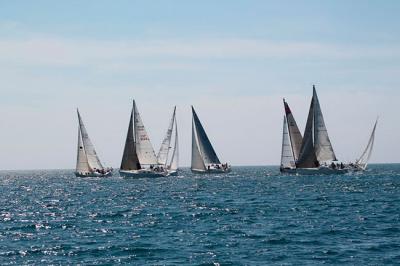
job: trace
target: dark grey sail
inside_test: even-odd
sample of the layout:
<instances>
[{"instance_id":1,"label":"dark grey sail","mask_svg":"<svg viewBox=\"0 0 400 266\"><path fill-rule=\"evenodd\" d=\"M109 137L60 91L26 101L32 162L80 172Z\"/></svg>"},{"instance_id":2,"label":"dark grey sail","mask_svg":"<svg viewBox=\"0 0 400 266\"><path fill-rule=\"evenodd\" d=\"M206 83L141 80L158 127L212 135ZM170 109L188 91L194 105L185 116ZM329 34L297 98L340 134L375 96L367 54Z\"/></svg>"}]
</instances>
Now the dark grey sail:
<instances>
[{"instance_id":1,"label":"dark grey sail","mask_svg":"<svg viewBox=\"0 0 400 266\"><path fill-rule=\"evenodd\" d=\"M195 134L197 137L198 148L202 158L205 165L210 164L220 164L220 161L211 143L194 109L192 105L192 107L193 120L194 126Z\"/></svg>"},{"instance_id":2,"label":"dark grey sail","mask_svg":"<svg viewBox=\"0 0 400 266\"><path fill-rule=\"evenodd\" d=\"M122 160L120 168L122 170L137 170L141 169L141 165L140 165L136 151L135 139L133 134L134 130L133 125L133 113L134 111L132 109L126 140Z\"/></svg>"},{"instance_id":3,"label":"dark grey sail","mask_svg":"<svg viewBox=\"0 0 400 266\"><path fill-rule=\"evenodd\" d=\"M325 124L323 116L316 91L315 86L313 86L313 90L314 112L314 140L315 152L317 159L321 162L332 161L336 161L337 159L332 146Z\"/></svg>"},{"instance_id":4,"label":"dark grey sail","mask_svg":"<svg viewBox=\"0 0 400 266\"><path fill-rule=\"evenodd\" d=\"M313 168L318 167L318 163L314 148L314 138L313 133L314 133L313 129L314 119L314 97L311 102L305 130L303 138L302 146L301 146L299 158L296 165L297 168Z\"/></svg>"}]
</instances>

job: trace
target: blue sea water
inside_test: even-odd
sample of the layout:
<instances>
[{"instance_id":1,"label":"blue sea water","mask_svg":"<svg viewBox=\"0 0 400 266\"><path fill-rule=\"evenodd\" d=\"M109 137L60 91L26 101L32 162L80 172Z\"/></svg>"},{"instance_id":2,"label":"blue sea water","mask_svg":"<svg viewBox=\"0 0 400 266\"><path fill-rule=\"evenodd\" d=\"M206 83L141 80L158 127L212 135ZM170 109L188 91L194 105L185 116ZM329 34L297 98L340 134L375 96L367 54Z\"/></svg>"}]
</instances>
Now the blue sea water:
<instances>
[{"instance_id":1,"label":"blue sea water","mask_svg":"<svg viewBox=\"0 0 400 266\"><path fill-rule=\"evenodd\" d=\"M184 168L180 176L154 179L125 179L118 177L102 178L75 178L72 170L16 171L0 171L0 264L82 264L99 265L122 264L145 265L317 265L324 264L357 265L395 265L400 263L400 165L372 165L367 173L338 176L293 176L279 175L277 167L235 167L232 173L218 176L196 175Z\"/></svg>"}]
</instances>

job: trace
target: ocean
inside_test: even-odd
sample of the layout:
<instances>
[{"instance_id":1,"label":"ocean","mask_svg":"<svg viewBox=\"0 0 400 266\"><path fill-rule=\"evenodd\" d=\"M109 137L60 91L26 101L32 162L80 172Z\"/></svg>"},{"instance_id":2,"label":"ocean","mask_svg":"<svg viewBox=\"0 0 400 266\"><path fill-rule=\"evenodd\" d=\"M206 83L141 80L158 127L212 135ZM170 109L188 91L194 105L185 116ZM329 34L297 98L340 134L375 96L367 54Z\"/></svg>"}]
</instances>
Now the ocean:
<instances>
[{"instance_id":1,"label":"ocean","mask_svg":"<svg viewBox=\"0 0 400 266\"><path fill-rule=\"evenodd\" d=\"M355 265L395 265L400 263L400 164L395 164L371 165L366 173L337 176L296 176L280 175L277 167L234 167L231 174L209 176L192 174L189 169L183 169L179 176L153 179L124 179L117 176L106 178L76 178L71 170L0 171L0 265L82 264L99 265L121 264L142 265L317 265L326 264Z\"/></svg>"}]
</instances>

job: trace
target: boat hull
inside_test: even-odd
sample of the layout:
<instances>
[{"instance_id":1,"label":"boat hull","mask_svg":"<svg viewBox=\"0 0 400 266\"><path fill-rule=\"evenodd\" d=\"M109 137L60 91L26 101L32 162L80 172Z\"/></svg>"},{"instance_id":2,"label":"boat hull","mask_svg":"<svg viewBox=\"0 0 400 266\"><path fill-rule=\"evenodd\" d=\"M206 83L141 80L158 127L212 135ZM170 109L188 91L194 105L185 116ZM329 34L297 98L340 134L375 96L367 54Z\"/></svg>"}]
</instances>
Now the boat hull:
<instances>
[{"instance_id":1,"label":"boat hull","mask_svg":"<svg viewBox=\"0 0 400 266\"><path fill-rule=\"evenodd\" d=\"M281 173L293 174L300 175L337 175L346 174L350 172L351 170L347 168L343 169L334 169L326 167L321 167L317 168L285 168L281 169Z\"/></svg>"},{"instance_id":2,"label":"boat hull","mask_svg":"<svg viewBox=\"0 0 400 266\"><path fill-rule=\"evenodd\" d=\"M192 169L190 170L194 173L201 174L220 174L229 173L231 172L231 168L226 168L228 169L210 169L206 170Z\"/></svg>"},{"instance_id":3,"label":"boat hull","mask_svg":"<svg viewBox=\"0 0 400 266\"><path fill-rule=\"evenodd\" d=\"M119 172L122 177L137 178L153 178L164 177L168 175L168 173L166 172L157 172L149 170L145 170L141 169L142 170L138 170L126 171L120 170Z\"/></svg>"},{"instance_id":4,"label":"boat hull","mask_svg":"<svg viewBox=\"0 0 400 266\"><path fill-rule=\"evenodd\" d=\"M75 172L75 176L78 177L107 177L112 176L112 171L108 171L110 172L107 172L103 174L95 172L93 173L83 173Z\"/></svg>"}]
</instances>

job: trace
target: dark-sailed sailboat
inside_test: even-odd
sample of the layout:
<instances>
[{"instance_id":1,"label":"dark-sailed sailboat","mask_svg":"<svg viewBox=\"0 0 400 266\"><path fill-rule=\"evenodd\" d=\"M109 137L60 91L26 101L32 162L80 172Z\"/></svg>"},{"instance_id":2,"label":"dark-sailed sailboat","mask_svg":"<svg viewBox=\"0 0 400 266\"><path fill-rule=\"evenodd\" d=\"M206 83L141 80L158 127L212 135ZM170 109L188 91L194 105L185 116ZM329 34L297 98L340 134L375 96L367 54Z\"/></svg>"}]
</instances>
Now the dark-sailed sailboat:
<instances>
[{"instance_id":1,"label":"dark-sailed sailboat","mask_svg":"<svg viewBox=\"0 0 400 266\"><path fill-rule=\"evenodd\" d=\"M333 149L324 120L315 87L313 85L313 96L311 102L305 130L302 138L293 116L287 103L284 100L285 111L285 115L282 146L281 171L284 172L302 174L342 174L347 173L350 169L341 162L338 161Z\"/></svg>"},{"instance_id":2,"label":"dark-sailed sailboat","mask_svg":"<svg viewBox=\"0 0 400 266\"><path fill-rule=\"evenodd\" d=\"M191 168L192 172L199 173L226 173L231 171L231 167L227 163L222 165L206 133L192 105L192 151Z\"/></svg>"},{"instance_id":3,"label":"dark-sailed sailboat","mask_svg":"<svg viewBox=\"0 0 400 266\"><path fill-rule=\"evenodd\" d=\"M171 158L170 165L167 165L168 156L162 159L161 163L156 156L148 135L134 100L130 120L123 155L120 168L120 175L124 177L133 177L137 178L148 177L158 177L167 176L171 173L172 169L176 172L177 168L177 159ZM174 108L173 118L170 125L176 125L175 114L175 110ZM162 147L162 153L159 155L159 159L164 156L164 151ZM167 136L169 138L171 133L168 129ZM166 140L167 144L169 149L170 140ZM173 156L177 156L177 151L174 150ZM177 143L177 136L174 138ZM176 142L175 147L178 147Z\"/></svg>"}]
</instances>

